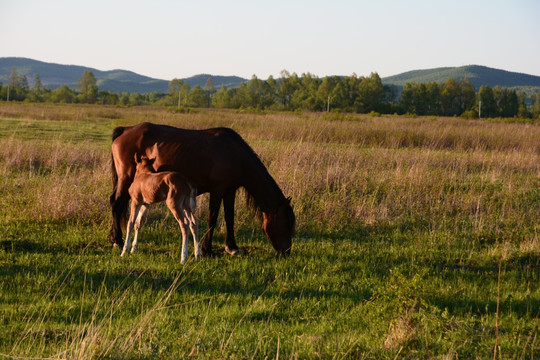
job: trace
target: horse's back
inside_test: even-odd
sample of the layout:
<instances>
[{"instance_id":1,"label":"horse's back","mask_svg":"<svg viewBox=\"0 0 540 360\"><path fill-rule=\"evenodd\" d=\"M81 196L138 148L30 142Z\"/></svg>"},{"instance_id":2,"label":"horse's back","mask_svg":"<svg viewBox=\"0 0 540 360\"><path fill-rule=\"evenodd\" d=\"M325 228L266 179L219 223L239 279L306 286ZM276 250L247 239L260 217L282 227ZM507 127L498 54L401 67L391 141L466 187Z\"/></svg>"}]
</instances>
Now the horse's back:
<instances>
[{"instance_id":1,"label":"horse's back","mask_svg":"<svg viewBox=\"0 0 540 360\"><path fill-rule=\"evenodd\" d=\"M147 123L147 122L124 128L123 132L113 142L113 156L120 165L120 171L124 171L130 177L134 177L134 154L146 155L150 158L155 158L154 167L157 171L174 171L179 172L190 181L201 194L219 188L241 187L244 176L244 168L249 161L258 161L258 157L240 135L230 128L220 127L201 130L183 129L166 125Z\"/></svg>"},{"instance_id":2,"label":"horse's back","mask_svg":"<svg viewBox=\"0 0 540 360\"><path fill-rule=\"evenodd\" d=\"M247 145L238 133L232 129L224 127L211 128L200 130L186 129L174 127L166 125L145 122L129 127L118 127L113 130L113 144L122 151L128 151L135 148L140 151L157 144L161 146L168 144L178 144L183 145L181 149L178 145L175 150L179 151L188 150L196 150L200 153L205 151L205 148L226 146L230 147L239 146L243 147Z\"/></svg>"}]
</instances>

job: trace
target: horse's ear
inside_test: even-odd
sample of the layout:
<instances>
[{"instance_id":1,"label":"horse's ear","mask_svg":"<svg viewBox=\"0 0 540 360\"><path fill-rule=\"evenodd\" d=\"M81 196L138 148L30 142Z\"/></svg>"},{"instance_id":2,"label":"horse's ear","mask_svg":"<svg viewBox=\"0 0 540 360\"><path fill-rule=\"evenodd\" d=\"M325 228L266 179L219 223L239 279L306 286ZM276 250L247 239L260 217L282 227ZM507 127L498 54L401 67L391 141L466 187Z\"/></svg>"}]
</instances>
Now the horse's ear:
<instances>
[{"instance_id":1,"label":"horse's ear","mask_svg":"<svg viewBox=\"0 0 540 360\"><path fill-rule=\"evenodd\" d=\"M139 154L137 153L135 153L134 156L135 163L138 164L141 162L141 158Z\"/></svg>"}]
</instances>

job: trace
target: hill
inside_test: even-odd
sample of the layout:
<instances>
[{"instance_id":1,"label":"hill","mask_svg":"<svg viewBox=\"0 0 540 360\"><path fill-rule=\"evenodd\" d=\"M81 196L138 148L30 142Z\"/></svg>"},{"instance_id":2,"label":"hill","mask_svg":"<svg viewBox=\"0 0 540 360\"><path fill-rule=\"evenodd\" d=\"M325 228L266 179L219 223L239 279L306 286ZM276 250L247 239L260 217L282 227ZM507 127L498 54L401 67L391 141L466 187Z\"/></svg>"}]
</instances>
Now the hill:
<instances>
[{"instance_id":1,"label":"hill","mask_svg":"<svg viewBox=\"0 0 540 360\"><path fill-rule=\"evenodd\" d=\"M45 87L54 89L62 85L75 89L78 81L84 70L91 71L97 79L99 89L116 92L142 93L159 92L169 92L168 86L169 80L156 79L125 70L116 70L104 71L82 66L48 63L26 58L10 57L0 58L0 82L6 84L14 65L18 74L26 76L30 86L35 75L39 74L42 82ZM431 69L409 71L396 75L382 78L383 83L401 88L407 83L425 83L432 82L443 83L451 78L457 80L468 78L473 86L478 90L482 85L507 87L530 94L535 93L540 93L540 76L536 76L475 65L458 67L443 67ZM222 84L229 88L234 88L249 80L236 76L220 76L203 74L181 79L193 87L197 85L204 87L208 79L211 77L216 89L220 88Z\"/></svg>"},{"instance_id":2,"label":"hill","mask_svg":"<svg viewBox=\"0 0 540 360\"><path fill-rule=\"evenodd\" d=\"M54 89L62 85L66 85L71 88L76 89L78 81L84 70L92 72L97 80L99 89L116 92L144 93L157 92L169 92L168 80L156 79L125 70L117 70L103 71L89 67L48 63L26 58L10 57L0 58L0 82L6 84L14 66L18 74L26 76L29 84L33 84L34 75L39 74L42 84L48 88ZM216 76L205 74L201 74L192 77L181 79L186 82L192 87L199 85L203 88L210 76L218 90L223 83L227 88L235 87L247 80L242 78L234 76Z\"/></svg>"},{"instance_id":3,"label":"hill","mask_svg":"<svg viewBox=\"0 0 540 360\"><path fill-rule=\"evenodd\" d=\"M223 85L227 88L234 88L238 87L242 83L249 80L236 76L219 76L207 74L201 74L190 77L182 79L185 82L192 88L197 85L204 87L209 77L211 78L217 91L221 88L221 85Z\"/></svg>"},{"instance_id":4,"label":"hill","mask_svg":"<svg viewBox=\"0 0 540 360\"><path fill-rule=\"evenodd\" d=\"M454 79L458 81L467 77L472 85L478 90L483 84L492 87L498 86L512 88L520 91L531 92L540 92L540 76L537 76L502 70L476 65L469 65L460 67L444 67L432 69L408 71L400 74L388 77L382 78L383 84L392 84L401 87L408 83L425 83L432 82L443 83L449 79Z\"/></svg>"}]
</instances>

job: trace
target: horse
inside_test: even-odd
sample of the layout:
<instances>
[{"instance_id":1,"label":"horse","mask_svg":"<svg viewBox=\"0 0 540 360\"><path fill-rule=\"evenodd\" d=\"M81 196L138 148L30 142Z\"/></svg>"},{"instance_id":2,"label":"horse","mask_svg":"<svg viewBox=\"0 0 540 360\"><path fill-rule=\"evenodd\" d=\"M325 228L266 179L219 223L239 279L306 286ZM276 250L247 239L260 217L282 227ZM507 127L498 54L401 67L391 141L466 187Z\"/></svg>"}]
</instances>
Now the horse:
<instances>
[{"instance_id":1,"label":"horse","mask_svg":"<svg viewBox=\"0 0 540 360\"><path fill-rule=\"evenodd\" d=\"M136 166L134 159L134 154L155 158L153 166L156 171L178 171L197 189L198 194L209 193L208 229L202 241L202 254L206 256L213 255L212 238L221 205L223 202L226 230L225 249L227 253L235 255L240 253L234 234L234 211L236 192L241 187L246 190L249 205L262 215L262 227L276 253L286 255L290 254L295 224L295 217L291 204L291 198L286 198L279 187L257 155L238 133L231 129L225 127L202 130L185 129L145 122L132 126L114 128L112 136L112 161L113 191L110 197L110 202L113 218L109 240L113 245L122 246L122 232L121 228L129 200L128 190L134 178Z\"/></svg>"},{"instance_id":2,"label":"horse","mask_svg":"<svg viewBox=\"0 0 540 360\"><path fill-rule=\"evenodd\" d=\"M136 171L133 181L129 188L129 192L131 199L131 210L127 230L126 241L121 254L122 258L131 248L131 254L136 250L138 243L138 235L142 218L147 210L149 205L165 201L180 226L182 234L182 246L181 263L185 265L188 255L188 236L186 227L189 227L193 236L195 258L198 259L201 255L199 243L198 224L194 214L196 206L196 191L182 175L177 172L155 172L153 166L154 159L150 159L144 156L135 155ZM135 228L133 247L131 247L130 238Z\"/></svg>"}]
</instances>

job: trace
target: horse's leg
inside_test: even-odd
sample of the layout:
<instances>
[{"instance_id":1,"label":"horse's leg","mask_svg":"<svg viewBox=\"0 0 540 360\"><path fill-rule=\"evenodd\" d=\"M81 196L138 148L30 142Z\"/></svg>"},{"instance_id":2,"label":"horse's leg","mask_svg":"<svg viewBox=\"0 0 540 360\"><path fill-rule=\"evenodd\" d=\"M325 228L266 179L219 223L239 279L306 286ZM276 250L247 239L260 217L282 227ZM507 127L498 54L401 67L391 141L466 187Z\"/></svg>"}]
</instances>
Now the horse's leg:
<instances>
[{"instance_id":1,"label":"horse's leg","mask_svg":"<svg viewBox=\"0 0 540 360\"><path fill-rule=\"evenodd\" d=\"M184 215L182 208L182 201L174 198L168 197L166 203L175 218L179 224L181 229L182 237L182 247L181 260L181 264L185 264L187 260L188 256L188 247L187 220Z\"/></svg>"},{"instance_id":2,"label":"horse's leg","mask_svg":"<svg viewBox=\"0 0 540 360\"><path fill-rule=\"evenodd\" d=\"M109 236L109 242L115 246L122 247L123 243L122 238L122 224L125 218L125 213L128 206L129 200L129 195L125 194L121 194L117 198L116 193L111 196L111 200L110 202L112 210L112 225L111 230Z\"/></svg>"},{"instance_id":3,"label":"horse's leg","mask_svg":"<svg viewBox=\"0 0 540 360\"><path fill-rule=\"evenodd\" d=\"M130 238L132 234L135 220L137 219L137 216L140 209L141 205L133 203L132 201L131 211L128 223L126 236L126 240L124 244L122 253L121 254L122 258L129 250L130 252L131 245Z\"/></svg>"},{"instance_id":4,"label":"horse's leg","mask_svg":"<svg viewBox=\"0 0 540 360\"><path fill-rule=\"evenodd\" d=\"M236 190L234 189L229 191L225 194L223 202L224 204L224 214L227 232L226 237L226 244L225 249L229 254L233 255L237 255L241 252L235 241L234 228L234 216L235 196Z\"/></svg>"},{"instance_id":5,"label":"horse's leg","mask_svg":"<svg viewBox=\"0 0 540 360\"><path fill-rule=\"evenodd\" d=\"M216 225L220 207L222 200L222 196L215 193L210 193L209 210L208 224L208 228L202 241L201 248L203 256L209 256L213 255L212 246L212 238L214 230Z\"/></svg>"},{"instance_id":6,"label":"horse's leg","mask_svg":"<svg viewBox=\"0 0 540 360\"><path fill-rule=\"evenodd\" d=\"M119 247L123 247L122 234L122 222L125 221L125 216L130 198L128 191L131 182L131 178L125 176L119 178L116 186L110 198L110 203L112 211L112 225L109 240L112 244Z\"/></svg>"},{"instance_id":7,"label":"horse's leg","mask_svg":"<svg viewBox=\"0 0 540 360\"><path fill-rule=\"evenodd\" d=\"M200 258L202 256L201 252L199 239L198 222L194 214L193 208L188 210L184 210L185 218L188 219L189 225L190 230L192 234L194 243L194 254L196 259Z\"/></svg>"},{"instance_id":8,"label":"horse's leg","mask_svg":"<svg viewBox=\"0 0 540 360\"><path fill-rule=\"evenodd\" d=\"M141 225L142 219L144 215L148 209L148 207L144 205L142 205L137 216L134 227L135 231L134 238L131 250L131 254L135 252L138 246L138 238L139 232Z\"/></svg>"},{"instance_id":9,"label":"horse's leg","mask_svg":"<svg viewBox=\"0 0 540 360\"><path fill-rule=\"evenodd\" d=\"M182 221L178 221L180 225L182 234L182 249L181 260L181 264L185 264L187 262L188 254L188 236L187 227L185 223L182 218Z\"/></svg>"}]
</instances>

